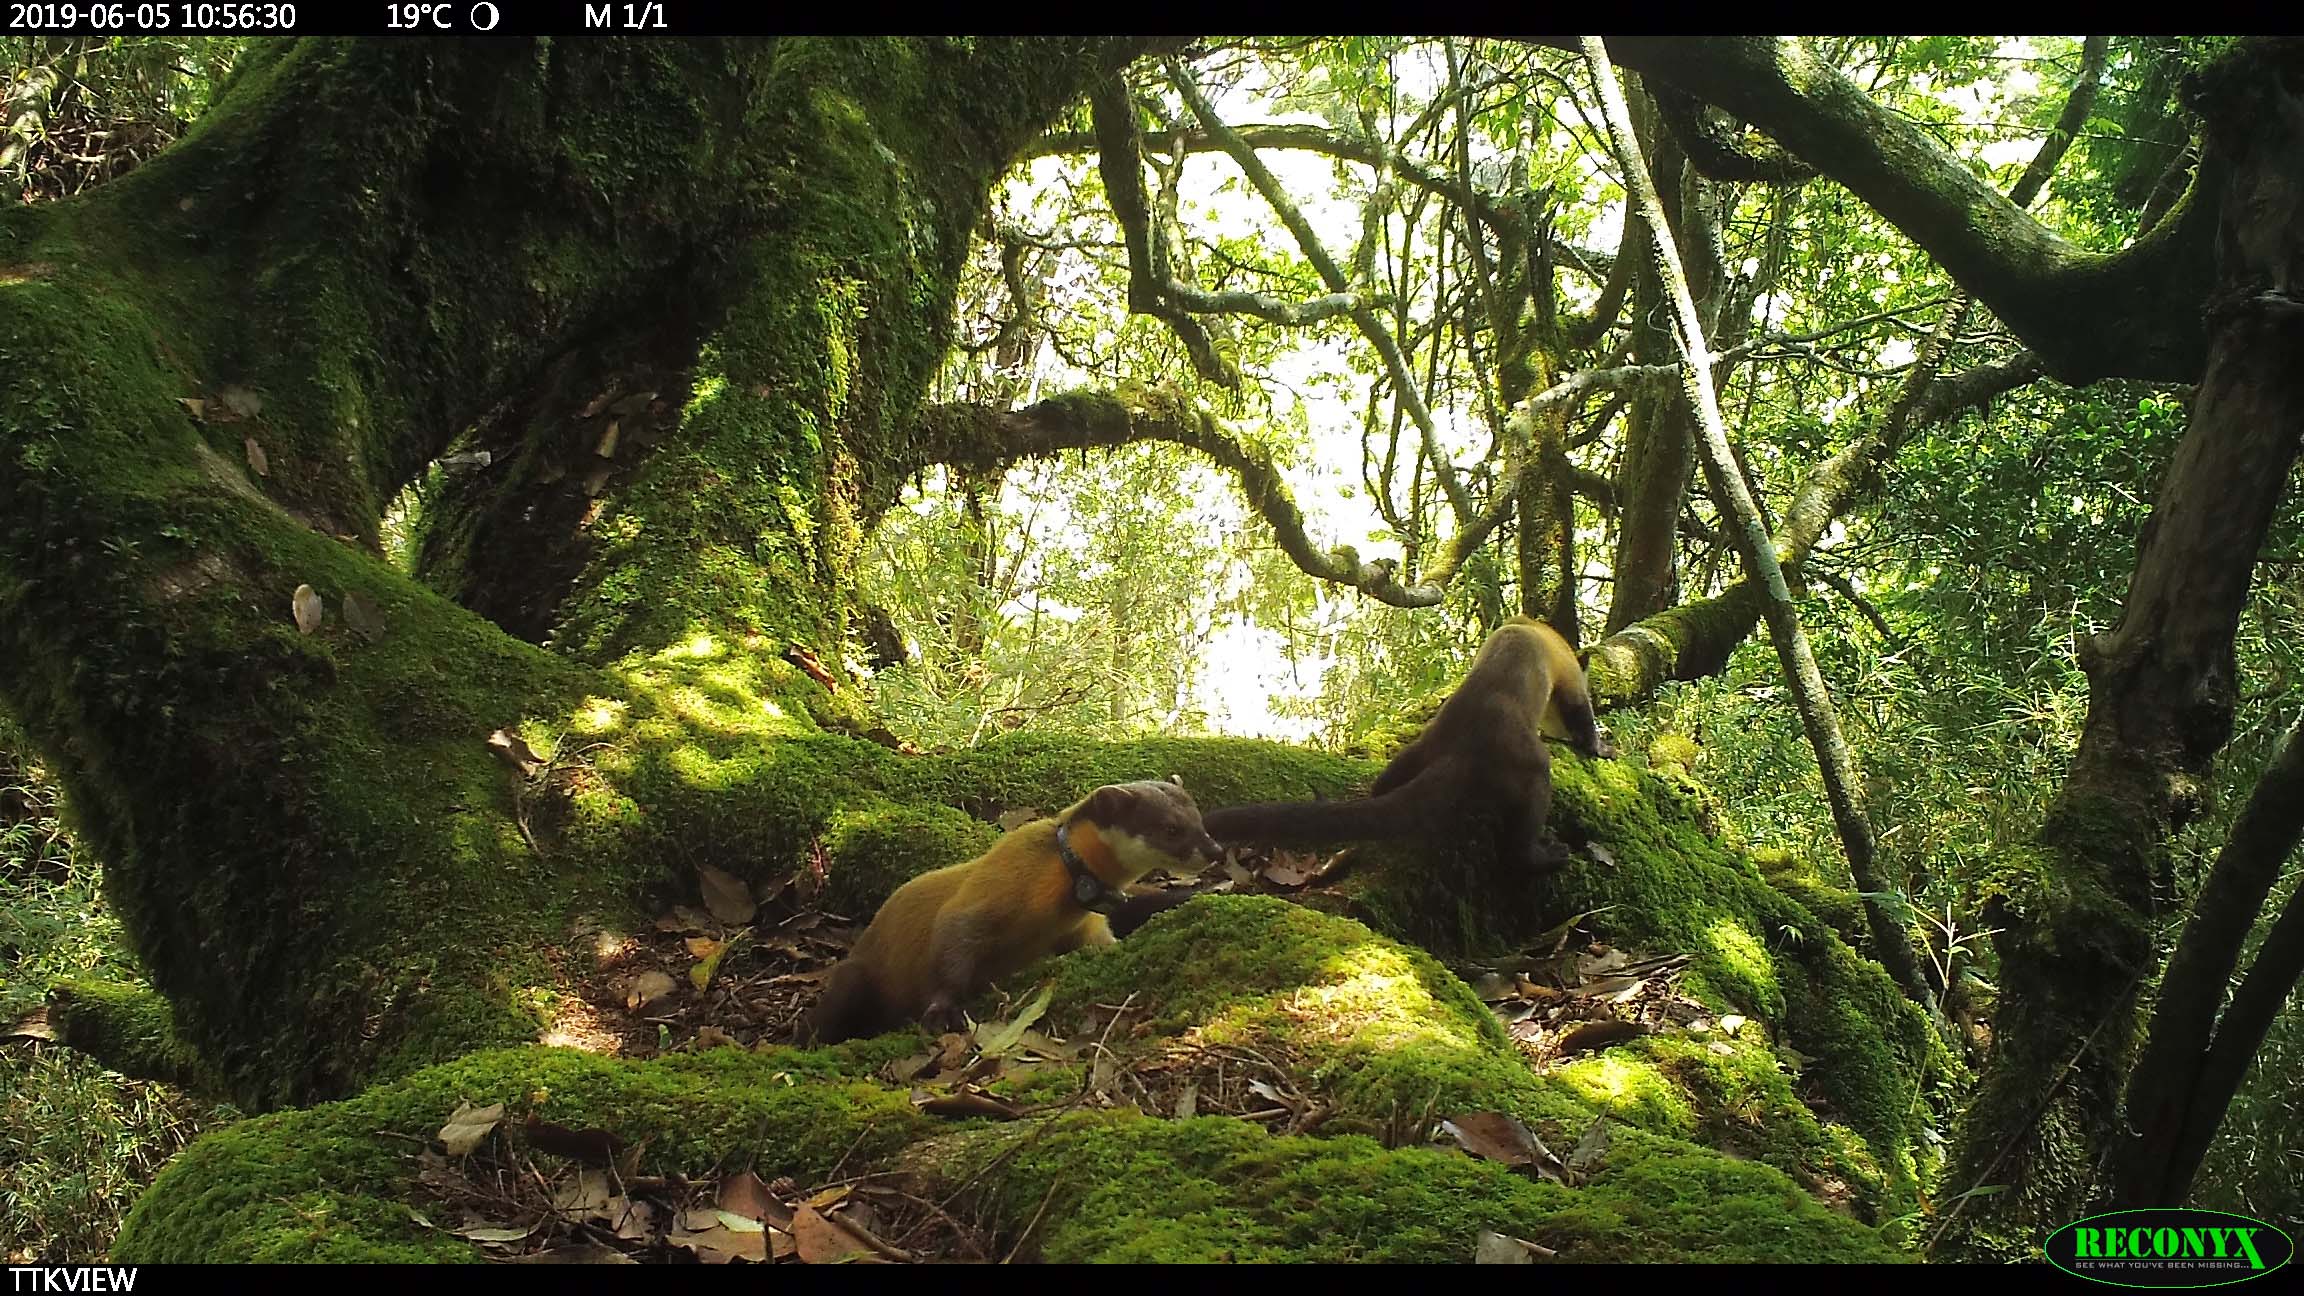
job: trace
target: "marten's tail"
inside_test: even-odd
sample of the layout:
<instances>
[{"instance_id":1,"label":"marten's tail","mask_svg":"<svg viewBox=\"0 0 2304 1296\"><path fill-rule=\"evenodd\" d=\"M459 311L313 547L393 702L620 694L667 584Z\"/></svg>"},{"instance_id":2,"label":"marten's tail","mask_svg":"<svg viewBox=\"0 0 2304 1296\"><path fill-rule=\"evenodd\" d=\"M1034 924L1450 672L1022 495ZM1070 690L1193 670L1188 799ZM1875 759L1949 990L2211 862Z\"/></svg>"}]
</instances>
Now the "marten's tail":
<instances>
[{"instance_id":1,"label":"marten's tail","mask_svg":"<svg viewBox=\"0 0 2304 1296\"><path fill-rule=\"evenodd\" d=\"M1228 807L1207 812L1202 819L1208 834L1223 843L1249 842L1282 846L1327 844L1335 842L1397 839L1421 835L1442 828L1440 812L1450 798L1442 767L1435 766L1380 796L1333 802L1280 802Z\"/></svg>"},{"instance_id":2,"label":"marten's tail","mask_svg":"<svg viewBox=\"0 0 2304 1296\"><path fill-rule=\"evenodd\" d=\"M885 1007L874 983L864 969L853 961L845 961L833 969L826 979L821 993L800 1033L801 1042L827 1045L878 1033L887 1028Z\"/></svg>"}]
</instances>

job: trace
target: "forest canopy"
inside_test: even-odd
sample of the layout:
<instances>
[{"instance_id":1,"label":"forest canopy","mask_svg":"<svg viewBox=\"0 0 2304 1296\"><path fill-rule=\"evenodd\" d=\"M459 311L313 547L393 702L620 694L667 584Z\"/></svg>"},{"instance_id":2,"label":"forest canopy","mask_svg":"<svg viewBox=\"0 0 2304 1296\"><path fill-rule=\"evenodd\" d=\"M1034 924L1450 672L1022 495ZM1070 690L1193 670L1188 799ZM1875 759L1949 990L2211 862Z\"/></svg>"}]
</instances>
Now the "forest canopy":
<instances>
[{"instance_id":1,"label":"forest canopy","mask_svg":"<svg viewBox=\"0 0 2304 1296\"><path fill-rule=\"evenodd\" d=\"M2299 671L2304 515L2289 484L2304 427L2299 41L2249 38L813 38L548 42L9 39L0 150L0 895L3 1220L24 1258L464 1260L587 1248L636 1258L1638 1260L2038 1259L2049 1231L2096 1209L2188 1206L2303 1220ZM892 890L1106 784L1177 777L1202 807L1361 797L1512 616L1541 619L1579 651L1613 758L1550 749L1560 871L1510 870L1452 831L1316 853L1245 848L1190 882L1214 893L972 1000L973 1031L806 1048L795 1033L822 979ZM536 1171L529 1197L473 1189L506 1166ZM107 1174L58 1189L58 1164L94 1155Z\"/></svg>"}]
</instances>

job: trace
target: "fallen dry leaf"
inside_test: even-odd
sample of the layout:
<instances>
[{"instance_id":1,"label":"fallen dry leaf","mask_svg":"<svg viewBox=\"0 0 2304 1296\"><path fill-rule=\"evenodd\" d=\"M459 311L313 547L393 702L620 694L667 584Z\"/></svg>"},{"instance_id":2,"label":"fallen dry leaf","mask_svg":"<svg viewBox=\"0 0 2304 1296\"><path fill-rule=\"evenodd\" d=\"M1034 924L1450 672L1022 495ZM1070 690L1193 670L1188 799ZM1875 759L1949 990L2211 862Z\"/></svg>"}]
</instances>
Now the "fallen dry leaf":
<instances>
[{"instance_id":1,"label":"fallen dry leaf","mask_svg":"<svg viewBox=\"0 0 2304 1296\"><path fill-rule=\"evenodd\" d=\"M462 1102L437 1136L452 1157L469 1154L501 1121L504 1109L501 1103L481 1108Z\"/></svg>"},{"instance_id":2,"label":"fallen dry leaf","mask_svg":"<svg viewBox=\"0 0 2304 1296\"><path fill-rule=\"evenodd\" d=\"M836 1220L821 1213L813 1206L803 1205L795 1210L792 1231L801 1261L811 1264L833 1263L853 1256L872 1256L872 1247Z\"/></svg>"},{"instance_id":3,"label":"fallen dry leaf","mask_svg":"<svg viewBox=\"0 0 2304 1296\"><path fill-rule=\"evenodd\" d=\"M533 1232L533 1228L486 1226L476 1226L452 1231L458 1236L485 1243L507 1243L523 1240Z\"/></svg>"},{"instance_id":4,"label":"fallen dry leaf","mask_svg":"<svg viewBox=\"0 0 2304 1296\"><path fill-rule=\"evenodd\" d=\"M1475 1264L1532 1264L1535 1260L1528 1250L1515 1239L1489 1230L1481 1230L1476 1242Z\"/></svg>"},{"instance_id":5,"label":"fallen dry leaf","mask_svg":"<svg viewBox=\"0 0 2304 1296\"><path fill-rule=\"evenodd\" d=\"M234 413L243 417L252 417L261 412L263 400L259 395L247 389L235 386L227 386L219 394L223 404Z\"/></svg>"},{"instance_id":6,"label":"fallen dry leaf","mask_svg":"<svg viewBox=\"0 0 2304 1296\"><path fill-rule=\"evenodd\" d=\"M1508 1114L1490 1111L1463 1114L1442 1122L1442 1128L1452 1135L1464 1150L1474 1156L1516 1168L1531 1167L1547 1178L1560 1181L1561 1163L1524 1124Z\"/></svg>"},{"instance_id":7,"label":"fallen dry leaf","mask_svg":"<svg viewBox=\"0 0 2304 1296\"><path fill-rule=\"evenodd\" d=\"M262 446L252 437L244 437L244 449L247 461L251 469L259 476L268 476L268 458Z\"/></svg>"},{"instance_id":8,"label":"fallen dry leaf","mask_svg":"<svg viewBox=\"0 0 2304 1296\"><path fill-rule=\"evenodd\" d=\"M883 1066L880 1073L883 1078L894 1084L907 1084L924 1075L932 1075L936 1072L937 1054L928 1053L895 1060Z\"/></svg>"},{"instance_id":9,"label":"fallen dry leaf","mask_svg":"<svg viewBox=\"0 0 2304 1296\"><path fill-rule=\"evenodd\" d=\"M1595 1115L1566 1161L1566 1168L1572 1177L1581 1180L1598 1168L1608 1149L1607 1116Z\"/></svg>"},{"instance_id":10,"label":"fallen dry leaf","mask_svg":"<svg viewBox=\"0 0 2304 1296\"><path fill-rule=\"evenodd\" d=\"M984 1117L1006 1120L1017 1119L1021 1113L1013 1106L979 1090L964 1087L952 1093L930 1097L916 1103L918 1109L928 1114L957 1118Z\"/></svg>"},{"instance_id":11,"label":"fallen dry leaf","mask_svg":"<svg viewBox=\"0 0 2304 1296\"><path fill-rule=\"evenodd\" d=\"M1051 982L1010 1022L979 1024L975 1031L982 1053L989 1057L1003 1056L1016 1048L1024 1032L1044 1014L1052 997L1054 986Z\"/></svg>"},{"instance_id":12,"label":"fallen dry leaf","mask_svg":"<svg viewBox=\"0 0 2304 1296\"><path fill-rule=\"evenodd\" d=\"M717 1025L706 1025L699 1029L694 1040L694 1047L698 1050L738 1045L738 1041Z\"/></svg>"},{"instance_id":13,"label":"fallen dry leaf","mask_svg":"<svg viewBox=\"0 0 2304 1296\"><path fill-rule=\"evenodd\" d=\"M1314 855L1283 851L1275 852L1271 860L1262 870L1263 878L1275 885L1286 888L1297 888L1305 885L1320 874L1320 862Z\"/></svg>"},{"instance_id":14,"label":"fallen dry leaf","mask_svg":"<svg viewBox=\"0 0 2304 1296\"><path fill-rule=\"evenodd\" d=\"M650 1202L620 1196L610 1200L602 1216L617 1236L628 1241L645 1241L654 1236L658 1209Z\"/></svg>"},{"instance_id":15,"label":"fallen dry leaf","mask_svg":"<svg viewBox=\"0 0 2304 1296\"><path fill-rule=\"evenodd\" d=\"M723 950L726 945L725 941L709 937L696 936L687 938L684 943L691 956L700 959L709 958Z\"/></svg>"},{"instance_id":16,"label":"fallen dry leaf","mask_svg":"<svg viewBox=\"0 0 2304 1296\"><path fill-rule=\"evenodd\" d=\"M614 1195L606 1170L583 1168L574 1179L563 1183L553 1192L552 1201L556 1209L572 1214L588 1217L602 1210Z\"/></svg>"},{"instance_id":17,"label":"fallen dry leaf","mask_svg":"<svg viewBox=\"0 0 2304 1296\"><path fill-rule=\"evenodd\" d=\"M603 459L614 459L621 426L612 419L606 426L595 447L596 456Z\"/></svg>"},{"instance_id":18,"label":"fallen dry leaf","mask_svg":"<svg viewBox=\"0 0 2304 1296\"><path fill-rule=\"evenodd\" d=\"M708 1264L726 1264L739 1259L757 1263L765 1262L767 1258L767 1236L757 1225L750 1231L739 1231L717 1223L713 1228L698 1232L674 1231L666 1238L673 1246L684 1246L691 1250L700 1262Z\"/></svg>"},{"instance_id":19,"label":"fallen dry leaf","mask_svg":"<svg viewBox=\"0 0 2304 1296\"><path fill-rule=\"evenodd\" d=\"M299 584L292 597L292 612L300 633L310 635L321 625L324 619L324 603L310 584Z\"/></svg>"},{"instance_id":20,"label":"fallen dry leaf","mask_svg":"<svg viewBox=\"0 0 2304 1296\"><path fill-rule=\"evenodd\" d=\"M1607 1047L1646 1034L1645 1028L1637 1022L1606 1020L1590 1022L1570 1030L1559 1039L1556 1052L1563 1057Z\"/></svg>"},{"instance_id":21,"label":"fallen dry leaf","mask_svg":"<svg viewBox=\"0 0 2304 1296\"><path fill-rule=\"evenodd\" d=\"M755 1221L768 1220L775 1216L788 1219L789 1213L782 1210L781 1205L755 1173L746 1171L722 1177L715 1197L719 1208Z\"/></svg>"},{"instance_id":22,"label":"fallen dry leaf","mask_svg":"<svg viewBox=\"0 0 2304 1296\"><path fill-rule=\"evenodd\" d=\"M179 398L179 402L196 418L204 418L206 402L197 398Z\"/></svg>"},{"instance_id":23,"label":"fallen dry leaf","mask_svg":"<svg viewBox=\"0 0 2304 1296\"><path fill-rule=\"evenodd\" d=\"M709 912L725 924L741 924L751 921L757 912L757 906L745 884L731 874L709 865L698 865L702 897Z\"/></svg>"},{"instance_id":24,"label":"fallen dry leaf","mask_svg":"<svg viewBox=\"0 0 2304 1296\"><path fill-rule=\"evenodd\" d=\"M655 925L658 930L669 932L708 931L718 929L718 923L702 911L688 905L676 905L669 913L657 919Z\"/></svg>"}]
</instances>

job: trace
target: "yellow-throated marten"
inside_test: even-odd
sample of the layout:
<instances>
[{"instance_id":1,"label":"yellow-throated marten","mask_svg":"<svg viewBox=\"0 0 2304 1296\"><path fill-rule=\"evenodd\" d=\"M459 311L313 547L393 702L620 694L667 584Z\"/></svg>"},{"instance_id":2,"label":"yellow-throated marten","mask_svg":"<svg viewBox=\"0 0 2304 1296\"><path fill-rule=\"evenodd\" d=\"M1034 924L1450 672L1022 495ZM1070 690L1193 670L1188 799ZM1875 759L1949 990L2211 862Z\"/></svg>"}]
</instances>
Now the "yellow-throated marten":
<instances>
[{"instance_id":1,"label":"yellow-throated marten","mask_svg":"<svg viewBox=\"0 0 2304 1296\"><path fill-rule=\"evenodd\" d=\"M1585 754L1605 758L1616 754L1597 727L1585 676L1572 647L1549 626L1528 617L1514 617L1490 636L1462 682L1414 741L1396 755L1375 780L1366 799L1337 802L1266 803L1217 809L1206 816L1206 827L1219 841L1296 845L1441 834L1478 815L1494 822L1500 860L1546 870L1565 862L1565 849L1545 830L1551 797L1550 760L1542 735L1564 738Z\"/></svg>"},{"instance_id":2,"label":"yellow-throated marten","mask_svg":"<svg viewBox=\"0 0 2304 1296\"><path fill-rule=\"evenodd\" d=\"M957 1028L960 1002L992 983L1050 955L1114 940L1105 915L1121 905L1123 888L1154 869L1191 869L1214 861L1219 854L1189 793L1171 781L1103 786L1055 817L1038 820L1007 833L979 858L917 876L889 897L845 960L830 975L801 1037L827 1044L889 1030L917 1018L934 1030Z\"/></svg>"}]
</instances>

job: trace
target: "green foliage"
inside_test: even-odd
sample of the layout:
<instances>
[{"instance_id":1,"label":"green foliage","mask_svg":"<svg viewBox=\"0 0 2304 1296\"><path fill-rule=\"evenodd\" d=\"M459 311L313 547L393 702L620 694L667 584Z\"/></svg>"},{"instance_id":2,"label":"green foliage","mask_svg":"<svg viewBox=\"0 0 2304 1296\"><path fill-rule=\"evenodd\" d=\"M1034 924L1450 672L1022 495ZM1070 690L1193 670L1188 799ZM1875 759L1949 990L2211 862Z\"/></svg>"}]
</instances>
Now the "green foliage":
<instances>
[{"instance_id":1,"label":"green foliage","mask_svg":"<svg viewBox=\"0 0 2304 1296\"><path fill-rule=\"evenodd\" d=\"M0 172L27 202L71 197L131 169L171 142L199 115L228 76L244 42L236 37L57 37L11 36L0 39Z\"/></svg>"},{"instance_id":2,"label":"green foliage","mask_svg":"<svg viewBox=\"0 0 2304 1296\"><path fill-rule=\"evenodd\" d=\"M0 1255L12 1263L102 1260L119 1219L165 1161L202 1127L229 1116L157 1082L126 1080L62 1046L14 1040L0 1047L0 1240ZM27 757L20 733L0 719L0 1024L12 1023L39 1008L51 981L93 973L122 979L137 976L117 921L102 899L99 872L62 823L56 789L43 767Z\"/></svg>"},{"instance_id":3,"label":"green foliage","mask_svg":"<svg viewBox=\"0 0 2304 1296\"><path fill-rule=\"evenodd\" d=\"M952 493L919 494L888 514L872 538L862 572L866 597L888 610L900 632L917 647L917 659L875 676L875 704L895 732L926 747L971 746L1004 731L1031 726L1086 736L1124 737L1149 732L1204 732L1208 727L1201 690L1210 669L1206 649L1216 626L1211 597L1237 564L1220 528L1223 514L1206 503L1223 490L1213 471L1167 446L1143 444L1062 471L1046 465L1017 470L990 507L977 510Z\"/></svg>"}]
</instances>

